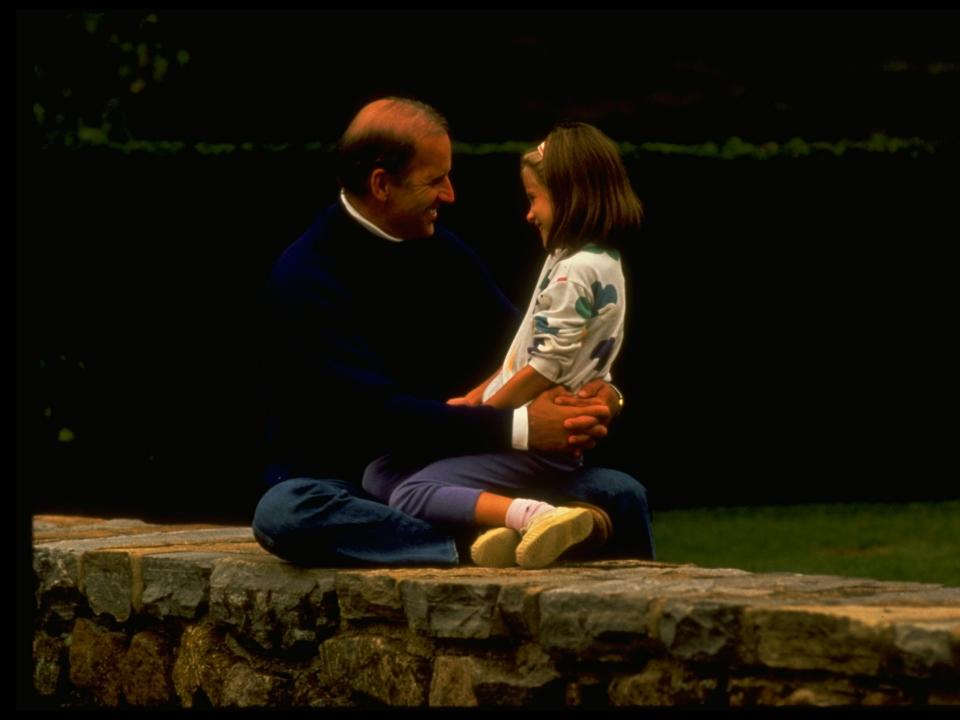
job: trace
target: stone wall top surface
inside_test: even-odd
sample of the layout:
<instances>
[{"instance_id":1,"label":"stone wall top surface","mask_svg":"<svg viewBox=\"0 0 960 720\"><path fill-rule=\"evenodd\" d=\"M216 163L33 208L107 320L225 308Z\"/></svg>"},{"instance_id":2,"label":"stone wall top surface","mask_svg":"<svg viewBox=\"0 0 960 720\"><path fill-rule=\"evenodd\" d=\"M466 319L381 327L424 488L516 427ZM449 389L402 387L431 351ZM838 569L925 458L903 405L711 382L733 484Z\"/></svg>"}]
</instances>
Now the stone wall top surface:
<instances>
[{"instance_id":1,"label":"stone wall top surface","mask_svg":"<svg viewBox=\"0 0 960 720\"><path fill-rule=\"evenodd\" d=\"M249 528L206 525L155 525L136 520L43 516L34 518L34 566L38 609L46 619L70 612L61 597L83 597L93 613L123 622L135 614L193 619L205 614L264 650L286 650L321 641L340 628L400 628L432 643L518 638L532 640L550 655L570 655L598 663L614 662L654 647L678 660L846 674L960 678L960 588L921 583L785 573L752 573L734 569L627 560L559 564L543 570L491 569L474 567L341 569L296 567L268 554L257 545Z\"/></svg>"}]
</instances>

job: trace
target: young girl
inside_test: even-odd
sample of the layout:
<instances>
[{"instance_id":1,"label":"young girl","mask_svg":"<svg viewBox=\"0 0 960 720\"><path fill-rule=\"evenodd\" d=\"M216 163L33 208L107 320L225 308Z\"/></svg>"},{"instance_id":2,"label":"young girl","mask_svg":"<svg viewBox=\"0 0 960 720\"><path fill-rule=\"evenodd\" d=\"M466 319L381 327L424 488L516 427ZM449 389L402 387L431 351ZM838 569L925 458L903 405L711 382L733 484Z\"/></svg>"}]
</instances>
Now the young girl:
<instances>
[{"instance_id":1,"label":"young girl","mask_svg":"<svg viewBox=\"0 0 960 720\"><path fill-rule=\"evenodd\" d=\"M639 228L643 208L633 191L615 145L597 128L580 122L557 126L537 149L527 152L521 160L521 177L531 207L525 219L536 227L548 255L525 317L501 366L489 379L462 397L449 399L449 404L488 405L499 408L519 408L558 384L575 393L593 378L610 379L609 370L622 344L626 292L618 247L631 240ZM539 484L547 491L551 474L576 469L581 463L565 453L512 451L443 459L412 472L397 468L389 455L375 461L365 471L363 487L374 496L409 514L433 522L487 526L496 528L481 535L471 547L471 557L478 566L543 568L592 533L595 515L585 508L555 507L542 501L512 497Z\"/></svg>"}]
</instances>

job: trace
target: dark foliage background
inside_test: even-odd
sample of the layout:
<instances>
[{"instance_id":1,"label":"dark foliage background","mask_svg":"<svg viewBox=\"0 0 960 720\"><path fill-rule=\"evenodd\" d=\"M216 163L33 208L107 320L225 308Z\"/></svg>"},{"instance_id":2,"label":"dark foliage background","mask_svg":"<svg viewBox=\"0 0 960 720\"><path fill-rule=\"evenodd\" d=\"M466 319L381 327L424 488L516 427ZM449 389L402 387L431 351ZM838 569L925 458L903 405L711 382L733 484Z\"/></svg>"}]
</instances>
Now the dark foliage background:
<instances>
[{"instance_id":1,"label":"dark foliage background","mask_svg":"<svg viewBox=\"0 0 960 720\"><path fill-rule=\"evenodd\" d=\"M188 12L18 13L17 280L17 489L31 510L134 513L147 518L246 518L259 492L263 421L257 327L260 292L272 261L336 194L327 147L362 103L384 93L420 96L449 115L455 139L478 151L483 143L538 140L558 119L593 121L618 141L698 145L738 137L753 144L882 137L923 139L935 152L864 151L730 160L650 151L631 155L627 165L649 213L642 244L630 255L632 310L627 345L616 372L629 407L595 460L627 469L647 485L655 508L720 504L957 497L954 445L955 383L953 267L958 69L956 13L564 12ZM525 304L541 255L526 224L514 153L461 153L454 158L457 202L442 219L481 252L516 303ZM233 143L234 149L200 152L195 143ZM157 141L184 143L176 153Z\"/></svg>"}]
</instances>

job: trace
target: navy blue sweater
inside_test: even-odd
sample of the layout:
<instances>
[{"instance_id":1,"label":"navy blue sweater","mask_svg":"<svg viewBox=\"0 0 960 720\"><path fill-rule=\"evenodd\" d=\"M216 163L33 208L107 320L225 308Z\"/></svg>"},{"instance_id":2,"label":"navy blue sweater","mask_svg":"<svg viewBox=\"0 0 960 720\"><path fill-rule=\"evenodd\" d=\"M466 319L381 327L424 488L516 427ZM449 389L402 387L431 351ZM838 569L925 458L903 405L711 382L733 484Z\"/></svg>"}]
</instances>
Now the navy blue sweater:
<instances>
[{"instance_id":1,"label":"navy blue sweater","mask_svg":"<svg viewBox=\"0 0 960 720\"><path fill-rule=\"evenodd\" d=\"M522 316L499 289L475 253L448 231L438 226L432 238L393 243L372 234L350 217L339 202L322 211L310 228L275 263L267 289L267 367L270 405L267 483L273 484L290 477L337 478L359 482L365 465L386 451L408 456L418 462L446 456L509 449L513 411L447 406L445 399L466 393L495 370Z\"/></svg>"}]
</instances>

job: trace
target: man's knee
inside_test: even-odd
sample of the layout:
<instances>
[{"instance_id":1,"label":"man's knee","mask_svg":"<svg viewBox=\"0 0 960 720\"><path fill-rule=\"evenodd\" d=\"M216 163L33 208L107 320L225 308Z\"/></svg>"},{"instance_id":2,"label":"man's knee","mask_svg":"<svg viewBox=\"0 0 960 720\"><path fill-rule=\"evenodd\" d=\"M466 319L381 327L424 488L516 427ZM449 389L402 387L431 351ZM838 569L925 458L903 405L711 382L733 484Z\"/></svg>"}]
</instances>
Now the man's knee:
<instances>
[{"instance_id":1,"label":"man's knee","mask_svg":"<svg viewBox=\"0 0 960 720\"><path fill-rule=\"evenodd\" d=\"M578 484L582 491L598 500L611 502L637 508L649 508L646 488L637 480L627 473L617 470L605 468L591 468L582 472Z\"/></svg>"},{"instance_id":2,"label":"man's knee","mask_svg":"<svg viewBox=\"0 0 960 720\"><path fill-rule=\"evenodd\" d=\"M370 495L382 501L386 502L390 495L393 483L391 482L391 478L387 471L387 457L382 457L370 463L366 468L363 475L361 484L364 491Z\"/></svg>"},{"instance_id":3,"label":"man's knee","mask_svg":"<svg viewBox=\"0 0 960 720\"><path fill-rule=\"evenodd\" d=\"M278 539L282 537L286 523L285 519L289 516L289 508L290 490L287 486L288 483L297 482L293 480L286 480L270 488L261 498L256 507L252 523L252 531L259 544L270 552L274 552Z\"/></svg>"},{"instance_id":4,"label":"man's knee","mask_svg":"<svg viewBox=\"0 0 960 720\"><path fill-rule=\"evenodd\" d=\"M258 504L253 521L253 531L257 540L268 552L294 563L315 566L347 566L377 564L427 564L456 565L457 555L450 538L440 533L427 523L411 518L367 497L354 485L346 481L301 478L283 481L266 492Z\"/></svg>"},{"instance_id":5,"label":"man's knee","mask_svg":"<svg viewBox=\"0 0 960 720\"><path fill-rule=\"evenodd\" d=\"M275 553L278 545L282 545L285 538L302 531L306 517L318 507L342 498L347 494L345 490L333 482L306 478L296 478L283 481L272 487L262 496L256 507L252 524L253 533L258 542L266 549Z\"/></svg>"},{"instance_id":6,"label":"man's knee","mask_svg":"<svg viewBox=\"0 0 960 720\"><path fill-rule=\"evenodd\" d=\"M623 472L615 470L607 470L607 480L610 484L611 489L618 495L627 500L645 508L649 509L647 490L640 482L631 476Z\"/></svg>"}]
</instances>

